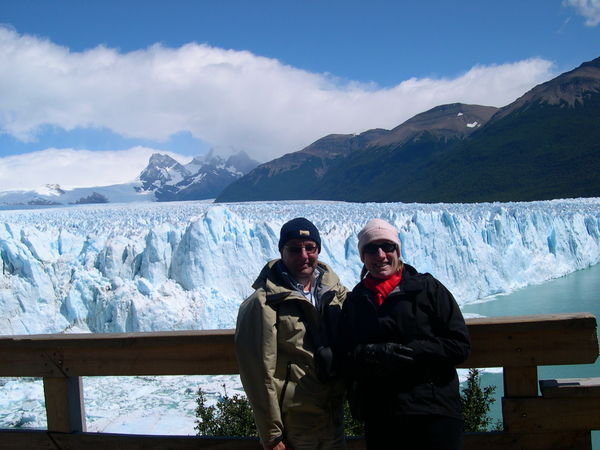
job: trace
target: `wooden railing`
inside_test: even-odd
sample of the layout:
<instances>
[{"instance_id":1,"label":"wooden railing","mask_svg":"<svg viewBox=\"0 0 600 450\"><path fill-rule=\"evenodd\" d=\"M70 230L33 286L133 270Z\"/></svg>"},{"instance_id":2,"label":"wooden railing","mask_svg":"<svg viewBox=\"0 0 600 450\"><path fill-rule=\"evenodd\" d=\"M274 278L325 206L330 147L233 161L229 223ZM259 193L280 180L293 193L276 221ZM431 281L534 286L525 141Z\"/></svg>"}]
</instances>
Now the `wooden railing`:
<instances>
[{"instance_id":1,"label":"wooden railing","mask_svg":"<svg viewBox=\"0 0 600 450\"><path fill-rule=\"evenodd\" d=\"M86 433L81 376L234 374L238 373L233 346L233 330L212 330L114 334L77 334L6 336L0 338L0 377L43 377L48 430L0 430L0 449L152 449L223 448L240 450L261 448L256 439L219 438L188 436L154 436L99 433ZM586 313L471 319L467 321L472 343L472 354L461 367L468 368L503 367L504 396L502 400L503 431L466 434L465 449L591 449L591 430L600 429L600 378L542 381L539 395L537 367L544 365L594 364L598 356L597 324L594 316ZM364 442L361 438L348 440L348 449L364 449Z\"/></svg>"}]
</instances>

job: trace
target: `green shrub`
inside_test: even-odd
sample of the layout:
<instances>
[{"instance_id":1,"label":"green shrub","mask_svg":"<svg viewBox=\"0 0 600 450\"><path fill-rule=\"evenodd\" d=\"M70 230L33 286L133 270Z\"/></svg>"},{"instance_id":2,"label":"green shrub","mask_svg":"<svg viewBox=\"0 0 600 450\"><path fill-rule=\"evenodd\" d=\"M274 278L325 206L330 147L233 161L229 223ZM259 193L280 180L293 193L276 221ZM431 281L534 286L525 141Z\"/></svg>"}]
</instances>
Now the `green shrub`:
<instances>
[{"instance_id":1,"label":"green shrub","mask_svg":"<svg viewBox=\"0 0 600 450\"><path fill-rule=\"evenodd\" d=\"M197 417L195 429L198 431L197 435L214 436L257 436L257 430L254 421L250 404L246 398L237 394L232 397L228 396L224 385L223 384L224 395L219 398L215 406L207 406L205 394L200 387L198 391L196 414Z\"/></svg>"},{"instance_id":2,"label":"green shrub","mask_svg":"<svg viewBox=\"0 0 600 450\"><path fill-rule=\"evenodd\" d=\"M461 398L461 405L465 423L465 432L477 432L488 431L493 422L492 418L489 415L491 404L495 402L493 395L497 387L491 386L481 387L480 371L473 368L469 370L469 375L466 384L462 389ZM496 423L494 428L498 429L502 424Z\"/></svg>"},{"instance_id":3,"label":"green shrub","mask_svg":"<svg viewBox=\"0 0 600 450\"><path fill-rule=\"evenodd\" d=\"M357 420L352 417L349 404L346 399L343 406L344 416L344 430L345 436L361 436L364 434L363 423Z\"/></svg>"}]
</instances>

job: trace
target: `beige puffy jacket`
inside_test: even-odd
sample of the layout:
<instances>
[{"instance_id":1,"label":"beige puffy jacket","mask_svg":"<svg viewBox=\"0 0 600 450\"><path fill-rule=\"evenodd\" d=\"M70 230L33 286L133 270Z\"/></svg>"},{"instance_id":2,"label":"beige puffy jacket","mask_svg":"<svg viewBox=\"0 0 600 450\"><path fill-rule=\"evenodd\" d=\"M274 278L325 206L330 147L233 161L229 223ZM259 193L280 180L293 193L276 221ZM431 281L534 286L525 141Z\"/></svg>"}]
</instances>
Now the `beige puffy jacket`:
<instances>
[{"instance_id":1,"label":"beige puffy jacket","mask_svg":"<svg viewBox=\"0 0 600 450\"><path fill-rule=\"evenodd\" d=\"M318 294L324 305L320 313L302 294L284 286L275 267L279 260L274 260L265 265L253 286L255 292L241 304L238 315L235 337L235 349L242 383L252 407L260 438L264 444L273 444L284 437L284 420L302 420L302 416L327 420L341 408L344 389L343 383L339 377L322 382L317 375L314 354L316 346L330 340L347 291L335 273L324 263L317 263L322 272Z\"/></svg>"}]
</instances>

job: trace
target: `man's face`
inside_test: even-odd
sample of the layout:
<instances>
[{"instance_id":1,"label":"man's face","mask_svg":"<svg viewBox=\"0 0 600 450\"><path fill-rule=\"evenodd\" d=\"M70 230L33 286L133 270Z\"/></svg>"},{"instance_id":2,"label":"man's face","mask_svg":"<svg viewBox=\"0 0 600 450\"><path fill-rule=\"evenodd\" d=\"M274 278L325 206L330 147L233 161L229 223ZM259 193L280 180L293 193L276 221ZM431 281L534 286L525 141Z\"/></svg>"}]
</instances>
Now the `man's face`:
<instances>
[{"instance_id":1,"label":"man's face","mask_svg":"<svg viewBox=\"0 0 600 450\"><path fill-rule=\"evenodd\" d=\"M311 277L315 269L317 263L319 251L316 242L312 240L292 239L285 244L282 250L282 261L294 279L301 281Z\"/></svg>"}]
</instances>

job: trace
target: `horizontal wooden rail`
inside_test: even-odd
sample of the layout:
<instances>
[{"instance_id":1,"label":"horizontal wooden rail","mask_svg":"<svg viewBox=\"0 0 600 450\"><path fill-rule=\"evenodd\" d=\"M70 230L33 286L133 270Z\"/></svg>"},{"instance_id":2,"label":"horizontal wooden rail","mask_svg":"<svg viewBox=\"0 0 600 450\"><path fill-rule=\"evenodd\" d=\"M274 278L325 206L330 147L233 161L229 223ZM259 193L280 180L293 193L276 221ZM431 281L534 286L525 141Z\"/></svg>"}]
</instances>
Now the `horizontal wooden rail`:
<instances>
[{"instance_id":1,"label":"horizontal wooden rail","mask_svg":"<svg viewBox=\"0 0 600 450\"><path fill-rule=\"evenodd\" d=\"M227 448L240 450L260 447L256 440L169 436L139 436L98 433L85 433L85 417L80 376L105 376L231 374L238 373L233 344L234 330L207 330L142 333L33 335L0 337L0 376L19 377L43 377L49 431L0 430L0 449L37 448L129 448L151 449L170 448ZM472 342L472 352L462 368L502 367L504 387L503 409L504 431L466 435L465 449L485 448L489 450L509 448L544 449L591 448L590 430L600 427L600 399L596 397L599 387L596 381L579 382L579 390L566 390L564 382L556 381L563 388L559 393L544 384L545 395L538 396L537 367L542 365L587 364L596 362L599 351L596 318L590 313L468 319L467 324ZM363 439L351 439L348 443L349 450L365 448ZM572 415L572 420L562 421L565 411Z\"/></svg>"},{"instance_id":2,"label":"horizontal wooden rail","mask_svg":"<svg viewBox=\"0 0 600 450\"><path fill-rule=\"evenodd\" d=\"M204 330L198 331L92 334L27 335L0 337L0 376L54 377L75 376L235 374L238 370L233 347L233 330ZM549 365L593 363L598 355L598 342L596 336L596 318L587 313L468 319L467 324L472 342L472 351L467 361L459 367L521 367Z\"/></svg>"},{"instance_id":3,"label":"horizontal wooden rail","mask_svg":"<svg viewBox=\"0 0 600 450\"><path fill-rule=\"evenodd\" d=\"M467 323L472 343L472 352L469 358L461 367L514 367L594 363L598 356L598 345L596 317L589 313L574 313L572 314L560 314L487 318L468 319Z\"/></svg>"},{"instance_id":4,"label":"horizontal wooden rail","mask_svg":"<svg viewBox=\"0 0 600 450\"><path fill-rule=\"evenodd\" d=\"M209 375L238 373L233 346L233 330L205 330L199 331L150 332L142 333L31 335L4 337L0 338L0 376L60 377L65 376L166 375L181 375L204 374Z\"/></svg>"}]
</instances>

